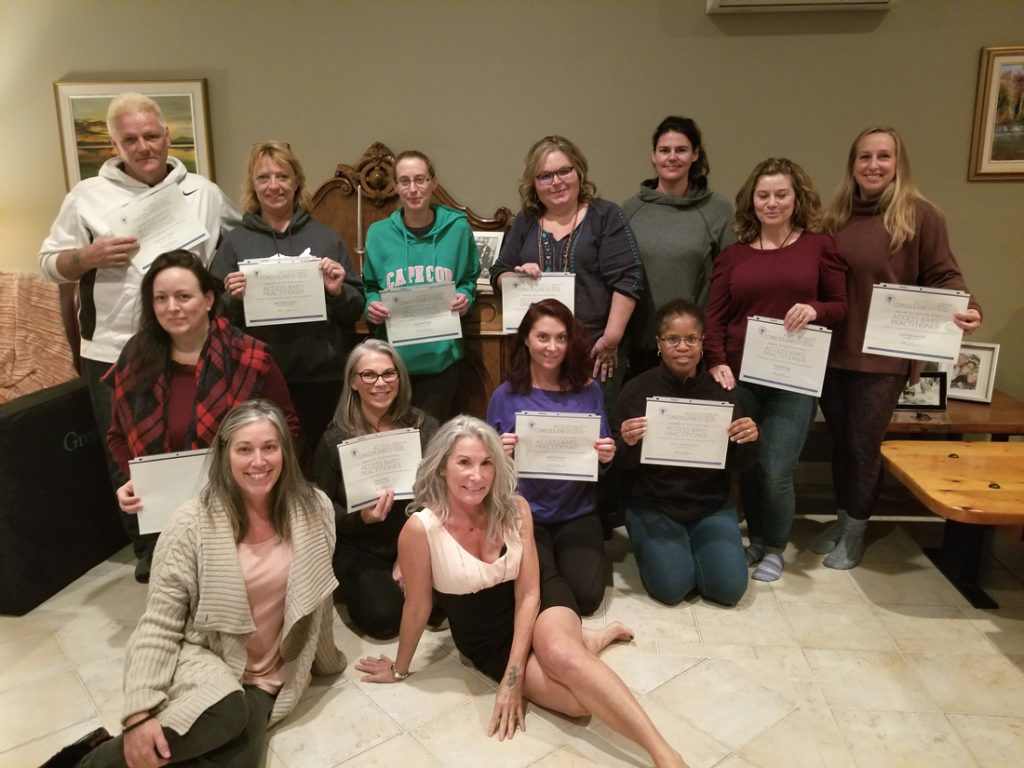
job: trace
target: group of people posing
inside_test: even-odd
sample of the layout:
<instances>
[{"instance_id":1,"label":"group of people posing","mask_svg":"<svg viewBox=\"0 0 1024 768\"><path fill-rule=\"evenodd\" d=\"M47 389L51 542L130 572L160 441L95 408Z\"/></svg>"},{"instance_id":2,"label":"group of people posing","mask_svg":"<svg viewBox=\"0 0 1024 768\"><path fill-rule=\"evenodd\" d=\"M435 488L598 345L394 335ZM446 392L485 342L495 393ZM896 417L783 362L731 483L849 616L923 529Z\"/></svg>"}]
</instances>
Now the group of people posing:
<instances>
[{"instance_id":1,"label":"group of people posing","mask_svg":"<svg viewBox=\"0 0 1024 768\"><path fill-rule=\"evenodd\" d=\"M352 625L374 638L399 637L397 654L359 660L364 681L393 684L411 675L416 646L426 626L447 620L459 652L499 684L489 731L505 739L524 726L524 699L572 716L594 715L644 748L656 766L685 765L599 652L633 633L614 621L601 631L584 630L580 618L597 611L606 590L606 521L624 517L645 590L670 606L694 593L727 606L739 602L752 578L778 580L795 511L794 470L816 410L816 398L740 380L747 317L777 317L792 334L812 323L832 328L832 346L820 403L833 436L838 519L812 545L832 568L856 567L881 478L880 443L910 367L908 361L861 353L871 287L878 282L966 289L940 214L914 187L905 147L893 128L867 128L852 144L843 183L827 209L801 166L783 157L758 163L732 204L708 187L709 161L695 122L668 116L652 134L654 176L621 207L598 196L582 152L563 136L547 136L529 148L519 189L522 207L489 274L497 293L509 274L573 273L576 312L552 298L530 305L513 340L507 379L492 395L484 420L456 413L455 397L464 350L459 339L393 347L386 340L384 290L426 282L453 283L451 311L464 316L474 300L481 262L465 214L434 202L435 170L423 152L402 152L393 165L400 208L369 228L360 276L335 230L311 217L305 173L289 145L271 140L251 147L242 194L242 217L218 188L168 156L169 135L158 105L137 93L113 100L107 122L117 155L68 194L40 254L41 267L53 280L80 282L83 359L98 424L107 434L116 496L138 560L136 578L150 583L147 607L126 652L124 733L113 740L101 729L61 752L49 765L153 766L198 760L210 765L255 765L265 746L265 731L295 705L310 676L344 668L331 631L333 599L343 599ZM727 468L738 471L747 545L731 504L729 471L646 464L640 460L651 396L731 402ZM600 415L599 481L515 479L516 414L525 410ZM243 260L306 254L318 256L327 308L326 322L246 327ZM374 504L349 514L337 445L349 438L403 428L417 428L422 451L411 502L384 489ZM143 273L131 263L139 241L109 235L108 214L147 191L175 183L210 237L190 250L162 254ZM139 536L136 518L146 501L135 493L127 463L135 457L210 447L209 481L200 497L178 511L160 536ZM982 322L974 299L953 321L968 333ZM350 349L353 324L362 314L374 336Z\"/></svg>"}]
</instances>

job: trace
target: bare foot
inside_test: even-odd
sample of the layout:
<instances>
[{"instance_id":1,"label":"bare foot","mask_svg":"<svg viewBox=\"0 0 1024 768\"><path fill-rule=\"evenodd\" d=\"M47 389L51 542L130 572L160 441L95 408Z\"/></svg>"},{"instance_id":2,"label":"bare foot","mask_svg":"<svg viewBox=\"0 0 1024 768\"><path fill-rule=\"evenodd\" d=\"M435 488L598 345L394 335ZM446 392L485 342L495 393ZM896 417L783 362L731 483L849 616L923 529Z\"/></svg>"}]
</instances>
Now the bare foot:
<instances>
[{"instance_id":1,"label":"bare foot","mask_svg":"<svg viewBox=\"0 0 1024 768\"><path fill-rule=\"evenodd\" d=\"M628 627L619 621L614 621L601 630L583 628L583 641L588 650L597 655L614 642L631 642L636 634Z\"/></svg>"}]
</instances>

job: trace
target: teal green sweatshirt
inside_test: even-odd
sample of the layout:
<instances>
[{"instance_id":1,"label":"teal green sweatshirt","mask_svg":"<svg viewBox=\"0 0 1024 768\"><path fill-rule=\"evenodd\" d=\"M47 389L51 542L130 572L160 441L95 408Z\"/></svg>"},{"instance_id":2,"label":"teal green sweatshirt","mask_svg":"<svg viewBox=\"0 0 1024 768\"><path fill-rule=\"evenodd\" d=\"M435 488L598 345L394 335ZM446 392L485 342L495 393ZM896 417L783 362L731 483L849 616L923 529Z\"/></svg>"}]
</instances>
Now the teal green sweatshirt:
<instances>
[{"instance_id":1,"label":"teal green sweatshirt","mask_svg":"<svg viewBox=\"0 0 1024 768\"><path fill-rule=\"evenodd\" d=\"M417 285L444 282L454 282L456 291L465 294L472 306L480 269L479 256L471 228L464 213L442 205L432 205L436 220L430 230L422 237L414 236L405 225L400 207L387 219L370 225L366 236L363 278L367 308L372 301L381 301L381 291ZM398 350L411 375L440 373L463 357L462 340L442 340L398 347ZM376 336L386 339L385 328L381 326L376 329Z\"/></svg>"}]
</instances>

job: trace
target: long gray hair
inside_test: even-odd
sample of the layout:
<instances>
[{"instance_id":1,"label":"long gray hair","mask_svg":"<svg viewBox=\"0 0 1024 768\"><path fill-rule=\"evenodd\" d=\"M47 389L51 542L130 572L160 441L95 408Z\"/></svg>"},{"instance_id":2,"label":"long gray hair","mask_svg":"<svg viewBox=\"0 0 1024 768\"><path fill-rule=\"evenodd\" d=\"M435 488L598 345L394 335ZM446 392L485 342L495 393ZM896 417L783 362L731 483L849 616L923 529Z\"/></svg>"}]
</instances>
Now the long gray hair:
<instances>
[{"instance_id":1,"label":"long gray hair","mask_svg":"<svg viewBox=\"0 0 1024 768\"><path fill-rule=\"evenodd\" d=\"M387 355L398 373L397 394L384 415L384 421L398 428L422 426L423 413L411 406L412 385L407 369L399 354L389 343L376 339L368 339L353 348L348 357L343 371L343 386L332 422L346 435L355 436L372 433L375 425L368 424L362 409L361 397L352 384L362 358L368 353L374 352Z\"/></svg>"}]
</instances>

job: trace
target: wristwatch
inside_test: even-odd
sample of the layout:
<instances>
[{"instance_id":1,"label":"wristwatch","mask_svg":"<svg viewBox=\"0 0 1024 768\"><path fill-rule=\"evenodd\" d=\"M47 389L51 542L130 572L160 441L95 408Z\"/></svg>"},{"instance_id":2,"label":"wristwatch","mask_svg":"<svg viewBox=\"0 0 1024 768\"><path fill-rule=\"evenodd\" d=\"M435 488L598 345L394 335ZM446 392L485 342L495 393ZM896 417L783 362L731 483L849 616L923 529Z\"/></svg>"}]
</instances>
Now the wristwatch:
<instances>
[{"instance_id":1,"label":"wristwatch","mask_svg":"<svg viewBox=\"0 0 1024 768\"><path fill-rule=\"evenodd\" d=\"M395 663L393 663L390 668L394 678L397 681L402 681L406 679L410 676L411 672L407 672L403 673L398 672Z\"/></svg>"}]
</instances>

